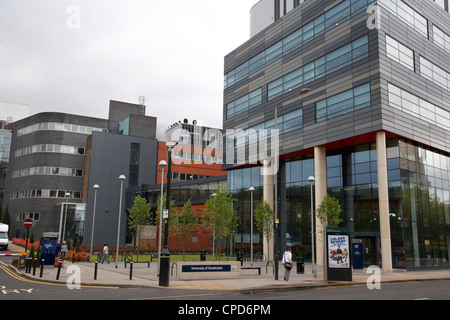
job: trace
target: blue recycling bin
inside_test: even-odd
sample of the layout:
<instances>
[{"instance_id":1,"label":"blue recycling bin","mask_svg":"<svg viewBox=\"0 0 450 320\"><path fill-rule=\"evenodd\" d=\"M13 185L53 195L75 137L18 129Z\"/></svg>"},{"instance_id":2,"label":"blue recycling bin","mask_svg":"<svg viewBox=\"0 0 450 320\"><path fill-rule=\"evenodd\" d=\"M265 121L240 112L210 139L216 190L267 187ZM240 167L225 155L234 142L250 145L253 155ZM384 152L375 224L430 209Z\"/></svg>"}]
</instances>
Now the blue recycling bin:
<instances>
[{"instance_id":1,"label":"blue recycling bin","mask_svg":"<svg viewBox=\"0 0 450 320\"><path fill-rule=\"evenodd\" d=\"M43 258L44 262L44 265L54 265L56 256L57 238L58 237L43 237L42 240L41 257L41 261Z\"/></svg>"},{"instance_id":2,"label":"blue recycling bin","mask_svg":"<svg viewBox=\"0 0 450 320\"><path fill-rule=\"evenodd\" d=\"M352 247L353 265L353 269L362 269L364 268L363 249L363 244L361 243L352 243Z\"/></svg>"}]
</instances>

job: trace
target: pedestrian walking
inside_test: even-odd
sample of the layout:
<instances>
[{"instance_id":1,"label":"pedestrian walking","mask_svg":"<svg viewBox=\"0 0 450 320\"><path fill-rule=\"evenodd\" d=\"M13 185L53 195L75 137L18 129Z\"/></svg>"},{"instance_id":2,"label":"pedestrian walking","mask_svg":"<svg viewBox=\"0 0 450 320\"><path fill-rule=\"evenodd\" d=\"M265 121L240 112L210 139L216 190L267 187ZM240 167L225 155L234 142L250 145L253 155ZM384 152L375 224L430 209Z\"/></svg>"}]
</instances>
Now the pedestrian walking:
<instances>
[{"instance_id":1,"label":"pedestrian walking","mask_svg":"<svg viewBox=\"0 0 450 320\"><path fill-rule=\"evenodd\" d=\"M106 258L107 263L110 264L109 257L108 259L109 250L108 246L105 244L104 243L103 252L103 257L101 263L102 265Z\"/></svg>"},{"instance_id":2,"label":"pedestrian walking","mask_svg":"<svg viewBox=\"0 0 450 320\"><path fill-rule=\"evenodd\" d=\"M283 256L282 262L285 268L284 280L289 282L290 272L293 266L292 263L292 252L291 254L292 249L289 247L288 247Z\"/></svg>"},{"instance_id":3,"label":"pedestrian walking","mask_svg":"<svg viewBox=\"0 0 450 320\"><path fill-rule=\"evenodd\" d=\"M65 257L68 251L68 247L67 246L66 241L63 241L63 244L61 246L61 260L64 262Z\"/></svg>"}]
</instances>

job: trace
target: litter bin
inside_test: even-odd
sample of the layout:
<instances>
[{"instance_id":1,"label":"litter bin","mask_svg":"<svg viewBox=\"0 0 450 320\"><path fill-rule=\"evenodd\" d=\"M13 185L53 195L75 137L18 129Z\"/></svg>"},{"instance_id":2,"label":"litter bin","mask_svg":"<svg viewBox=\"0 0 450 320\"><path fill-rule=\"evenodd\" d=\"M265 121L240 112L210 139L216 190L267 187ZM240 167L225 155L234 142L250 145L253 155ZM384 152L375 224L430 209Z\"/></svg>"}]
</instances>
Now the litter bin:
<instances>
[{"instance_id":1,"label":"litter bin","mask_svg":"<svg viewBox=\"0 0 450 320\"><path fill-rule=\"evenodd\" d=\"M297 260L297 274L304 274L304 258L300 257L298 257Z\"/></svg>"},{"instance_id":2,"label":"litter bin","mask_svg":"<svg viewBox=\"0 0 450 320\"><path fill-rule=\"evenodd\" d=\"M200 261L206 261L206 251L201 251L200 254Z\"/></svg>"}]
</instances>

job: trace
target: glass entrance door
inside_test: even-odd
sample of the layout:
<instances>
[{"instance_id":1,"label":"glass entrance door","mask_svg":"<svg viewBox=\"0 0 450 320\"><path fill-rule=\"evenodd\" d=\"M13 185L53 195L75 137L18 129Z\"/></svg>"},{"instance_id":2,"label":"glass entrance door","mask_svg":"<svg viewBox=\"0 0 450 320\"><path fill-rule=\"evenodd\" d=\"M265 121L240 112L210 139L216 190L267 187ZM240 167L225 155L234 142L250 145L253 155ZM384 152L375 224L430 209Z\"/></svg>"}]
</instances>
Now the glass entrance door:
<instances>
[{"instance_id":1,"label":"glass entrance door","mask_svg":"<svg viewBox=\"0 0 450 320\"><path fill-rule=\"evenodd\" d=\"M372 265L378 265L377 253L376 238L377 237L366 237L362 238L363 249L364 267L368 267Z\"/></svg>"}]
</instances>

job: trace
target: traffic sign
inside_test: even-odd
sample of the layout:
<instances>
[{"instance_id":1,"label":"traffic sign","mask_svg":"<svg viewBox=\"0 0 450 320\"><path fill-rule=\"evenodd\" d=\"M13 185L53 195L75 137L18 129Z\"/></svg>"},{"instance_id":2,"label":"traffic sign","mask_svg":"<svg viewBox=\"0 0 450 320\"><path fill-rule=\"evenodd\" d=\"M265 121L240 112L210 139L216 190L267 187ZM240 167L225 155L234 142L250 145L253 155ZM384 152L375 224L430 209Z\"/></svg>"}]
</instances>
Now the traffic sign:
<instances>
[{"instance_id":1,"label":"traffic sign","mask_svg":"<svg viewBox=\"0 0 450 320\"><path fill-rule=\"evenodd\" d=\"M33 219L27 218L29 219L25 219L23 225L24 223L24 227L27 228L31 228L33 225Z\"/></svg>"}]
</instances>

